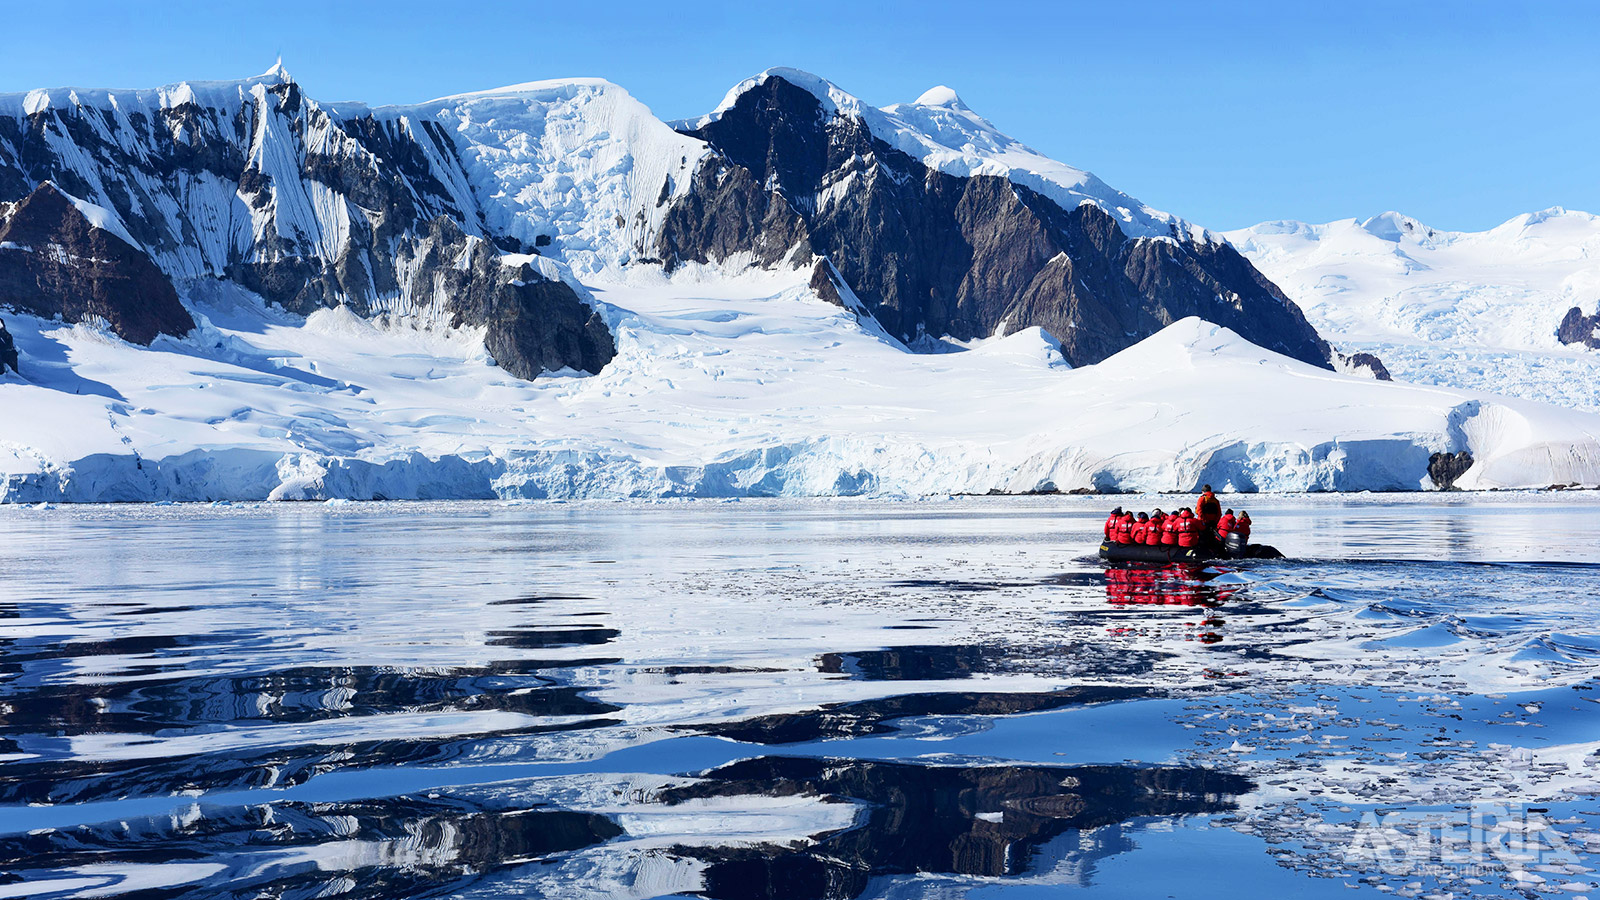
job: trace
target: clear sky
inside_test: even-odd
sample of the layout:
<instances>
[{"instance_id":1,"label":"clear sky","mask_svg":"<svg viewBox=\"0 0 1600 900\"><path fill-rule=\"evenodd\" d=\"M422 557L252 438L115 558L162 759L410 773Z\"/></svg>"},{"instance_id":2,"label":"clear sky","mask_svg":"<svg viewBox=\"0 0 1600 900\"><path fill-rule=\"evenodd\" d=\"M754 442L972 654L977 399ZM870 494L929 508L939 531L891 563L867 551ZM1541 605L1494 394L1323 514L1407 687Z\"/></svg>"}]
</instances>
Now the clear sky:
<instances>
[{"instance_id":1,"label":"clear sky","mask_svg":"<svg viewBox=\"0 0 1600 900\"><path fill-rule=\"evenodd\" d=\"M599 75L624 86L665 119L707 112L740 79L775 65L814 71L876 106L915 98L931 85L946 84L1004 131L1153 205L1218 230L1281 217L1318 221L1398 210L1442 229L1477 231L1522 212L1558 205L1600 213L1600 3L1578 2L1184 2L1097 0L1093 2L625 2L621 0L312 2L15 2L0 0L9 35L0 47L0 92L50 86L146 87L188 79L234 79L265 71L278 55L309 95L321 99L397 103L545 78Z\"/></svg>"}]
</instances>

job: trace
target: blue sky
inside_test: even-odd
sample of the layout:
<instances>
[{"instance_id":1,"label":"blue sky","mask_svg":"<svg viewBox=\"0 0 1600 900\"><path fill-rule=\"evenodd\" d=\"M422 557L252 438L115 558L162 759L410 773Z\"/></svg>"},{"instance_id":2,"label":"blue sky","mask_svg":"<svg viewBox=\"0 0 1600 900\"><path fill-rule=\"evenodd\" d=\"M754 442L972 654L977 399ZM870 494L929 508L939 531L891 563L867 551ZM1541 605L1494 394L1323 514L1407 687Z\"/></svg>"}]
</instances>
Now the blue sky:
<instances>
[{"instance_id":1,"label":"blue sky","mask_svg":"<svg viewBox=\"0 0 1600 900\"><path fill-rule=\"evenodd\" d=\"M187 79L233 79L266 70L278 56L313 98L401 102L543 78L593 75L619 82L666 119L705 112L742 78L775 64L808 69L877 105L913 99L932 84L947 84L1001 129L1051 156L1095 172L1117 188L1211 228L1228 229L1278 217L1322 221L1397 209L1440 228L1476 231L1523 212L1555 205L1600 212L1600 3L1344 2L1325 10L1308 3L1014 2L831 3L473 2L453 12L442 2L119 2L0 2L0 11L15 30L0 57L0 92L47 86L144 87Z\"/></svg>"}]
</instances>

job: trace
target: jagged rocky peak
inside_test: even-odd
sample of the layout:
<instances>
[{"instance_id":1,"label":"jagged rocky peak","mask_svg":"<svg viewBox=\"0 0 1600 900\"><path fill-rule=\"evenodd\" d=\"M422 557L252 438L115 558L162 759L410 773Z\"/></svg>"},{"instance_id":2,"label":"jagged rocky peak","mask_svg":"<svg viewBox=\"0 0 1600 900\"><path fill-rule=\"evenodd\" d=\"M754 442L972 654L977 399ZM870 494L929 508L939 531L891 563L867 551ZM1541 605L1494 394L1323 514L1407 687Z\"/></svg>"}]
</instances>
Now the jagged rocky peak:
<instances>
[{"instance_id":1,"label":"jagged rocky peak","mask_svg":"<svg viewBox=\"0 0 1600 900\"><path fill-rule=\"evenodd\" d=\"M102 320L115 334L133 343L148 344L159 334L183 336L196 325L178 297L170 280L122 230L108 211L65 194L51 182L44 182L20 201L0 204L0 305L33 315L71 322Z\"/></svg>"},{"instance_id":2,"label":"jagged rocky peak","mask_svg":"<svg viewBox=\"0 0 1600 900\"><path fill-rule=\"evenodd\" d=\"M803 264L800 248L827 258L851 291L888 332L914 344L942 336L966 340L1038 325L1061 340L1063 354L1074 366L1096 362L1191 314L1230 327L1260 345L1321 366L1330 366L1330 350L1291 302L1225 242L1109 189L1091 175L1038 157L963 107L948 89L930 92L937 104L908 104L876 110L816 76L776 68L739 84L713 113L679 126L717 152L697 173L696 188L664 221L659 246L662 258L717 262L744 252L765 263ZM927 121L929 110L960 118L959 127ZM719 202L709 203L699 187L713 178Z\"/></svg>"},{"instance_id":3,"label":"jagged rocky peak","mask_svg":"<svg viewBox=\"0 0 1600 900\"><path fill-rule=\"evenodd\" d=\"M490 351L508 370L525 378L564 367L596 372L615 352L608 330L556 266L518 279L499 261L499 253L537 250L537 239L526 245L508 227L505 197L531 194L508 188L494 162L514 171L531 159L565 159L533 125L556 103L523 91L521 117L466 128L473 109L459 98L417 108L372 110L355 103L330 109L309 98L280 64L260 76L233 82L190 82L147 91L52 90L0 96L0 202L22 200L47 181L104 212L98 225L125 238L173 286L201 279L230 280L295 313L345 305L356 313L485 328ZM602 135L609 122L578 112L571 115ZM572 220L559 210L539 209L547 222ZM589 174L568 172L568 186ZM684 141L658 121L658 130ZM74 300L55 296L57 307Z\"/></svg>"}]
</instances>

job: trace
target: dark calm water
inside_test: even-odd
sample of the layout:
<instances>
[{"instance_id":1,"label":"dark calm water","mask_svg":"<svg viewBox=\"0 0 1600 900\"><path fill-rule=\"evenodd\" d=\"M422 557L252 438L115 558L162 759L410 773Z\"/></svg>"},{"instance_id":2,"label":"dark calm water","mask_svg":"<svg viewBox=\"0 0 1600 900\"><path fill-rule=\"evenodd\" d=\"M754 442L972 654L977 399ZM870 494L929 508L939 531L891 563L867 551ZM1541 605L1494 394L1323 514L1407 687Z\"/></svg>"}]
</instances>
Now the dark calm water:
<instances>
[{"instance_id":1,"label":"dark calm water","mask_svg":"<svg viewBox=\"0 0 1600 900\"><path fill-rule=\"evenodd\" d=\"M1313 896L1600 896L1600 691L1600 497L1578 494L1249 499L1257 535L1291 557L1202 570L1108 569L1093 558L1106 503L1093 498L627 504L390 504L0 508L0 897L752 897ZM1458 833L1499 838L1451 855ZM1373 856L1376 823L1391 840Z\"/></svg>"}]
</instances>

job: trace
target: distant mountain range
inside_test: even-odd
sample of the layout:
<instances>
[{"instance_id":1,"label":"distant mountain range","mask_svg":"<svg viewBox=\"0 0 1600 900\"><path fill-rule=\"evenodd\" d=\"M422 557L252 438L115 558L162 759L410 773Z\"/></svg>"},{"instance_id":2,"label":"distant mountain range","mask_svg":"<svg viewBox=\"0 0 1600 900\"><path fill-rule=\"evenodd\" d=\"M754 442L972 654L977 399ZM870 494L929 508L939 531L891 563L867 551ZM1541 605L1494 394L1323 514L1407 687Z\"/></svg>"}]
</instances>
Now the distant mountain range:
<instances>
[{"instance_id":1,"label":"distant mountain range","mask_svg":"<svg viewBox=\"0 0 1600 900\"><path fill-rule=\"evenodd\" d=\"M1205 482L1230 491L1480 489L1600 485L1600 398L1596 397L1594 217L1549 210L1474 236L1442 233L1395 214L1319 225L1275 222L1222 236L1155 209L1003 135L945 87L879 110L809 73L776 68L739 83L709 115L665 123L617 86L595 79L538 82L396 108L317 102L279 67L257 78L133 91L58 89L0 96L0 465L0 501L627 498L1189 490Z\"/></svg>"}]
</instances>

